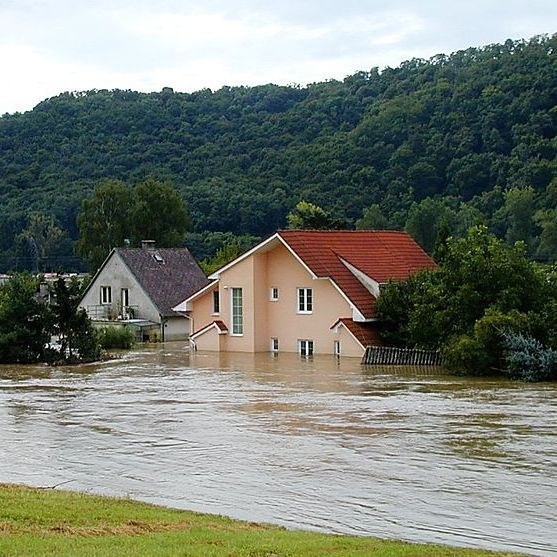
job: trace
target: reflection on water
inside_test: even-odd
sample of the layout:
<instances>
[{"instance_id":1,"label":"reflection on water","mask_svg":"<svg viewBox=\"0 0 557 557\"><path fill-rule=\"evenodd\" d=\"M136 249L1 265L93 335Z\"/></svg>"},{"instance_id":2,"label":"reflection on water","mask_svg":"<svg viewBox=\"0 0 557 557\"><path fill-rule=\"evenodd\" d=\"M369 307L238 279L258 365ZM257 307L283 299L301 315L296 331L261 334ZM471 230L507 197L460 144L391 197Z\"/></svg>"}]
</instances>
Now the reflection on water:
<instances>
[{"instance_id":1,"label":"reflection on water","mask_svg":"<svg viewBox=\"0 0 557 557\"><path fill-rule=\"evenodd\" d=\"M557 429L557 385L549 384L525 385L502 380L454 378L429 370L399 368L363 369L357 361L325 357L304 361L293 355L188 354L181 344L169 344L128 353L122 360L67 369L0 366L0 481L47 485L70 481L65 487L131 497L167 505L304 528L521 551L545 556L557 553Z\"/></svg>"}]
</instances>

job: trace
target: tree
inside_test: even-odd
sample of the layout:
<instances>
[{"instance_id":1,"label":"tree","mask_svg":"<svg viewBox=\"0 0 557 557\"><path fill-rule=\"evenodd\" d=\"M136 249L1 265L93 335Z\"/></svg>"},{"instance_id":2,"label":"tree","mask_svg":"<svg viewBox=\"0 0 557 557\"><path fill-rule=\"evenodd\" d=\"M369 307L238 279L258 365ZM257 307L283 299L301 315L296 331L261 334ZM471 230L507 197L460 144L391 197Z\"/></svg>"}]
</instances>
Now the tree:
<instances>
[{"instance_id":1,"label":"tree","mask_svg":"<svg viewBox=\"0 0 557 557\"><path fill-rule=\"evenodd\" d=\"M91 197L83 200L81 211L77 218L77 222L80 234L79 239L76 243L76 252L87 260L91 269L94 270L98 268L107 256L112 248L124 245L124 240L130 237L130 216L131 194L129 187L121 181L115 180L104 180L97 185Z\"/></svg>"},{"instance_id":2,"label":"tree","mask_svg":"<svg viewBox=\"0 0 557 557\"><path fill-rule=\"evenodd\" d=\"M535 209L535 193L532 187L518 188L514 187L506 191L504 195L504 204L500 211L495 215L495 219L502 219L506 226L505 237L508 244L511 245L518 241L523 241L526 245L530 253L533 248L535 236L535 223L534 219Z\"/></svg>"},{"instance_id":3,"label":"tree","mask_svg":"<svg viewBox=\"0 0 557 557\"><path fill-rule=\"evenodd\" d=\"M58 226L53 216L42 214L44 213L31 213L28 218L27 225L18 236L16 239L28 245L28 251L34 259L34 270L37 272L43 270L48 270L43 268L49 258L55 256L64 252L69 243L69 238L66 232Z\"/></svg>"},{"instance_id":4,"label":"tree","mask_svg":"<svg viewBox=\"0 0 557 557\"><path fill-rule=\"evenodd\" d=\"M146 239L155 240L160 247L177 247L183 244L185 233L191 229L191 219L187 211L183 198L171 183L149 179L138 184L133 188L131 208L129 218L133 245L139 245L141 241Z\"/></svg>"},{"instance_id":5,"label":"tree","mask_svg":"<svg viewBox=\"0 0 557 557\"><path fill-rule=\"evenodd\" d=\"M124 246L127 240L132 246L139 246L142 240L148 239L153 240L161 247L175 247L183 245L185 232L191 227L191 221L182 198L175 188L169 182L161 182L150 179L138 184L132 189L121 181L109 180L101 182L95 189L91 197L83 201L82 209L77 218L80 236L76 246L76 252L86 258L92 270L100 266L112 248Z\"/></svg>"},{"instance_id":6,"label":"tree","mask_svg":"<svg viewBox=\"0 0 557 557\"><path fill-rule=\"evenodd\" d=\"M345 228L344 223L320 207L311 203L301 200L287 216L288 229L310 229L321 230L340 229Z\"/></svg>"},{"instance_id":7,"label":"tree","mask_svg":"<svg viewBox=\"0 0 557 557\"><path fill-rule=\"evenodd\" d=\"M539 239L539 244L537 254L539 258L552 261L557 259L557 209L548 209L544 210L540 210L536 213L535 218L536 223L541 229L541 233Z\"/></svg>"},{"instance_id":8,"label":"tree","mask_svg":"<svg viewBox=\"0 0 557 557\"><path fill-rule=\"evenodd\" d=\"M419 243L426 252L431 253L439 239L439 230L454 229L456 217L454 211L447 206L444 201L440 199L427 198L418 203L414 203L410 209L405 228L408 233Z\"/></svg>"},{"instance_id":9,"label":"tree","mask_svg":"<svg viewBox=\"0 0 557 557\"><path fill-rule=\"evenodd\" d=\"M372 205L364 209L361 218L356 221L356 229L360 230L387 229L391 228L389 221L382 211L381 207L377 204L372 204Z\"/></svg>"},{"instance_id":10,"label":"tree","mask_svg":"<svg viewBox=\"0 0 557 557\"><path fill-rule=\"evenodd\" d=\"M241 248L240 243L236 240L228 242L221 248L220 248L212 259L204 260L199 264L205 274L209 275L221 268L238 257L241 253Z\"/></svg>"},{"instance_id":11,"label":"tree","mask_svg":"<svg viewBox=\"0 0 557 557\"><path fill-rule=\"evenodd\" d=\"M61 358L66 361L93 361L99 358L100 354L99 337L84 309L78 308L82 293L81 285L77 279L72 279L68 284L63 277L59 277L53 286L51 292L53 300L51 308L53 320L53 333L58 336L60 347L59 353Z\"/></svg>"},{"instance_id":12,"label":"tree","mask_svg":"<svg viewBox=\"0 0 557 557\"><path fill-rule=\"evenodd\" d=\"M531 335L554 350L557 340L557 271L554 267L540 266L528 260L524 244L518 243L510 248L488 232L485 226L471 228L465 238L448 237L445 244L443 261L437 269L420 273L405 281L389 283L383 287L376 304L376 310L381 326L381 334L387 342L400 345L444 350L446 364L455 370L471 373L479 373L503 366L502 334L509 331Z\"/></svg>"},{"instance_id":13,"label":"tree","mask_svg":"<svg viewBox=\"0 0 557 557\"><path fill-rule=\"evenodd\" d=\"M0 287L0 363L28 363L42 360L45 355L45 348L51 337L51 316L47 306L37 299L37 295L40 279L27 274L16 274Z\"/></svg>"}]
</instances>

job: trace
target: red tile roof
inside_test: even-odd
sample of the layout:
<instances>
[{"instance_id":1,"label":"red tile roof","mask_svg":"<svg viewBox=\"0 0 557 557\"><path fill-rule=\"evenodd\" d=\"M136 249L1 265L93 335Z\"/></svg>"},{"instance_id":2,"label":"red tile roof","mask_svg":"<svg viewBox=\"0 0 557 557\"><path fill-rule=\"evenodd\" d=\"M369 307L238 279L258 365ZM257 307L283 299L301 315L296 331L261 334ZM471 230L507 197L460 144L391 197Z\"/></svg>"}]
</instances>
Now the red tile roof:
<instances>
[{"instance_id":1,"label":"red tile roof","mask_svg":"<svg viewBox=\"0 0 557 557\"><path fill-rule=\"evenodd\" d=\"M396 231L342 231L282 230L277 233L317 277L330 277L367 319L373 317L375 300L367 289L341 261L344 260L378 283L383 283L391 279L403 279L420 270L435 268L435 263L406 232Z\"/></svg>"},{"instance_id":2,"label":"red tile roof","mask_svg":"<svg viewBox=\"0 0 557 557\"><path fill-rule=\"evenodd\" d=\"M216 327L219 333L219 334L228 332L228 328L222 320L215 320L210 323L202 327L193 333L192 332L191 337L197 336L201 333L206 331L212 327Z\"/></svg>"},{"instance_id":3,"label":"red tile roof","mask_svg":"<svg viewBox=\"0 0 557 557\"><path fill-rule=\"evenodd\" d=\"M376 323L365 322L363 323L355 322L350 318L341 318L330 328L333 329L340 323L344 325L360 343L363 347L380 345L382 344L377 331Z\"/></svg>"}]
</instances>

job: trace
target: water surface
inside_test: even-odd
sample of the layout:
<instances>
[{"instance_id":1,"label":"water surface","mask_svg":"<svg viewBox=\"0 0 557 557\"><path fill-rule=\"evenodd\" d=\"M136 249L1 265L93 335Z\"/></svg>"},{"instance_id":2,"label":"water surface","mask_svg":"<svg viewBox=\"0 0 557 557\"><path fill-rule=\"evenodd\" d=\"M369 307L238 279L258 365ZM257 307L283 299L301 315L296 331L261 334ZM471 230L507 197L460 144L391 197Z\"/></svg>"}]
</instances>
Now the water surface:
<instances>
[{"instance_id":1,"label":"water surface","mask_svg":"<svg viewBox=\"0 0 557 557\"><path fill-rule=\"evenodd\" d=\"M528 385L502 380L457 378L425 370L388 368L364 370L356 360L323 357L304 362L294 355L188 354L180 342L129 352L122 360L74 368L0 366L0 481L50 486L64 482L67 488L129 497L167 505L299 528L520 551L536 555L557 555L557 384Z\"/></svg>"}]
</instances>

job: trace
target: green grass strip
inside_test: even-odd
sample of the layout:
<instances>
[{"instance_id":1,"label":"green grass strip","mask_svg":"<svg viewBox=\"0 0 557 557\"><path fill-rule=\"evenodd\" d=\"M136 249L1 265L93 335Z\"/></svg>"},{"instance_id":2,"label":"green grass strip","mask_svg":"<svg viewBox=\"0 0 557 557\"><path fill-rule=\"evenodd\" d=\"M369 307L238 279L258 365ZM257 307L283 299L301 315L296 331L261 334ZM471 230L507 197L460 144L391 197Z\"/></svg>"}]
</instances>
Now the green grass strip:
<instances>
[{"instance_id":1,"label":"green grass strip","mask_svg":"<svg viewBox=\"0 0 557 557\"><path fill-rule=\"evenodd\" d=\"M289 530L275 526L239 521L225 517L171 509L128 500L96 496L67 491L0 484L0 555L4 557L20 556L93 557L189 556L210 557L214 556L279 557L307 556L316 557L343 556L412 557L453 556L457 557L508 556L512 554L425 544L419 544L363 537L333 535Z\"/></svg>"}]
</instances>

